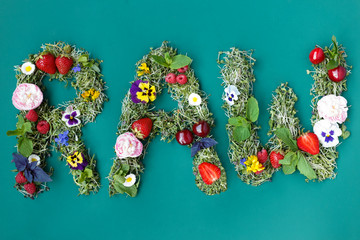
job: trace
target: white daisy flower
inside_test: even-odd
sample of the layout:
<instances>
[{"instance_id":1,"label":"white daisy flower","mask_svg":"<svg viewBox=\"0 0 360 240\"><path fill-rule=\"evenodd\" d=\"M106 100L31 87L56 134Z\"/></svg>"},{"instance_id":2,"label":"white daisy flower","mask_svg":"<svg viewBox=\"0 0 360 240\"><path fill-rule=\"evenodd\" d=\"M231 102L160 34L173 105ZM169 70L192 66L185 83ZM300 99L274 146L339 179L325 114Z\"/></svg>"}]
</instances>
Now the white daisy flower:
<instances>
[{"instance_id":1,"label":"white daisy flower","mask_svg":"<svg viewBox=\"0 0 360 240\"><path fill-rule=\"evenodd\" d=\"M225 92L225 96L224 100L226 100L229 105L232 106L237 99L238 101L238 96L240 93L236 86L234 85L230 85L224 90Z\"/></svg>"},{"instance_id":2,"label":"white daisy flower","mask_svg":"<svg viewBox=\"0 0 360 240\"><path fill-rule=\"evenodd\" d=\"M22 74L23 73L27 75L31 75L34 72L36 68L35 65L30 62L25 62L21 67Z\"/></svg>"},{"instance_id":3,"label":"white daisy flower","mask_svg":"<svg viewBox=\"0 0 360 240\"><path fill-rule=\"evenodd\" d=\"M337 123L332 123L328 120L320 120L314 124L313 131L314 131L323 147L333 147L340 143L338 137L342 135L342 131L339 127Z\"/></svg>"},{"instance_id":4,"label":"white daisy flower","mask_svg":"<svg viewBox=\"0 0 360 240\"><path fill-rule=\"evenodd\" d=\"M195 93L191 93L188 98L189 104L189 105L194 106L198 106L200 105L202 101L201 97L197 94Z\"/></svg>"},{"instance_id":5,"label":"white daisy flower","mask_svg":"<svg viewBox=\"0 0 360 240\"><path fill-rule=\"evenodd\" d=\"M37 162L37 167L40 163L40 157L38 155L34 154L33 154L29 156L28 159L29 163L36 162Z\"/></svg>"},{"instance_id":6,"label":"white daisy flower","mask_svg":"<svg viewBox=\"0 0 360 240\"><path fill-rule=\"evenodd\" d=\"M125 182L122 184L126 187L130 187L134 185L136 181L136 176L134 174L130 174L125 177Z\"/></svg>"}]
</instances>

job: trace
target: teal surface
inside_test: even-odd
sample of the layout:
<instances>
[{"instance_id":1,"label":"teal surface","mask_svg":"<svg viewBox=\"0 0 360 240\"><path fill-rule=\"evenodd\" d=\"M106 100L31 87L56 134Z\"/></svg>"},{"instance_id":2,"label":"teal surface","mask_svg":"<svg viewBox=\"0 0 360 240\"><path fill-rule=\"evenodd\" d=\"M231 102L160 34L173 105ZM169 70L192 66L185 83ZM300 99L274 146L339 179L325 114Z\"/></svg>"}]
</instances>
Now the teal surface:
<instances>
[{"instance_id":1,"label":"teal surface","mask_svg":"<svg viewBox=\"0 0 360 240\"><path fill-rule=\"evenodd\" d=\"M0 90L1 122L0 141L1 145L0 192L0 239L197 239L360 239L360 195L359 186L360 182L358 149L360 106L358 102L360 53L360 1L267 0L259 1L147 1L143 0L91 1L23 1L1 0L0 5ZM289 82L299 97L297 107L303 126L309 130L311 111L309 90L313 80L305 73L310 67L308 54L315 44L330 45L333 33L347 49L349 63L354 67L348 83L349 91L344 94L351 106L349 113L350 121L347 125L353 135L339 147L338 174L336 180L328 180L321 183L305 183L303 175L295 174L287 177L278 171L271 182L258 187L247 186L239 180L227 156L228 140L224 127L227 120L221 107L223 90L216 60L218 51L228 49L233 46L243 49L255 49L256 64L255 69L257 80L254 87L260 106L261 141L266 142L267 122L269 116L267 109L271 99L271 91L282 82ZM108 87L109 101L95 123L89 124L84 128L84 139L88 148L96 155L103 186L98 194L85 197L77 197L77 189L64 162L57 161L58 154L54 153L47 163L55 169L51 190L34 201L22 197L13 187L15 174L10 171L15 167L10 161L16 140L5 135L6 130L14 129L17 110L11 105L11 97L16 85L13 66L19 64L30 53L38 52L41 44L60 40L65 41L86 49L96 57L104 60L102 71ZM197 189L194 183L190 150L175 143L163 143L157 138L150 147L144 163L146 167L139 194L135 199L121 195L109 199L106 177L112 164L117 125L121 112L121 102L135 73L135 63L152 47L157 47L166 39L183 54L187 53L194 60L192 65L203 89L210 95L209 106L215 117L217 126L212 131L219 143L217 149L228 175L228 191L216 196L207 196ZM47 83L51 103L57 104L74 96L73 89L64 89L63 83ZM171 100L169 96L162 96L160 106L167 106Z\"/></svg>"}]
</instances>

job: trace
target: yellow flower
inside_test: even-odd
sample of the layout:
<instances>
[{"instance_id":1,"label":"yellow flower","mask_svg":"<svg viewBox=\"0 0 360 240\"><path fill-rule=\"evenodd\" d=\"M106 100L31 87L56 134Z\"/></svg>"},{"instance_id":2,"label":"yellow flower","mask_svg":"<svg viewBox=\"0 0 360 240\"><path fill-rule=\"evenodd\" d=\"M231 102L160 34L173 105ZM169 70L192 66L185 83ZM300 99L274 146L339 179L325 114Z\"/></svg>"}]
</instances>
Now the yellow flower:
<instances>
[{"instance_id":1,"label":"yellow flower","mask_svg":"<svg viewBox=\"0 0 360 240\"><path fill-rule=\"evenodd\" d=\"M143 63L137 68L141 71L137 71L137 75L140 76L144 75L145 74L149 74L150 72L150 70L146 63Z\"/></svg>"},{"instance_id":2,"label":"yellow flower","mask_svg":"<svg viewBox=\"0 0 360 240\"><path fill-rule=\"evenodd\" d=\"M150 86L148 82L141 82L139 85L139 87L142 91L137 92L136 95L139 100L148 103L150 99L150 101L154 101L156 98L156 93L155 86Z\"/></svg>"},{"instance_id":3,"label":"yellow flower","mask_svg":"<svg viewBox=\"0 0 360 240\"><path fill-rule=\"evenodd\" d=\"M258 160L257 156L253 155L252 155L248 157L247 161L245 161L245 165L247 166L247 172L252 172L256 173L256 172L264 170L265 168Z\"/></svg>"},{"instance_id":4,"label":"yellow flower","mask_svg":"<svg viewBox=\"0 0 360 240\"><path fill-rule=\"evenodd\" d=\"M81 94L81 96L86 100L84 101L89 101L90 99L89 100L90 96L92 101L93 101L99 97L100 93L100 92L95 90L95 89L92 88L88 90Z\"/></svg>"}]
</instances>

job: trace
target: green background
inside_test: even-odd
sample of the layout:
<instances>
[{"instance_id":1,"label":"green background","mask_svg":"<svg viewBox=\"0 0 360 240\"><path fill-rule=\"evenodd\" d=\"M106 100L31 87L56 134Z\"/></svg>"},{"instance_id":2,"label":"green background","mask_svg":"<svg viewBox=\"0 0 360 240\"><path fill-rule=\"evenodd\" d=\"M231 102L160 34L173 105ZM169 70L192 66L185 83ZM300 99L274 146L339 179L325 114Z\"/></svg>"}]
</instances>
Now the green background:
<instances>
[{"instance_id":1,"label":"green background","mask_svg":"<svg viewBox=\"0 0 360 240\"><path fill-rule=\"evenodd\" d=\"M258 1L145 1L141 0L93 1L2 1L0 3L0 33L1 75L0 88L1 124L0 141L1 145L0 190L0 239L250 239L360 239L360 191L359 162L357 142L360 130L358 126L360 110L358 103L360 47L358 38L360 34L360 1L294 1L290 0ZM224 126L227 120L221 107L223 90L216 61L218 52L234 46L244 49L254 49L256 59L255 72L257 80L254 87L260 106L261 142L266 143L268 112L272 91L282 82L288 81L300 98L296 106L304 128L310 130L310 89L313 79L305 73L311 66L308 60L308 54L315 45L330 45L333 33L347 49L348 61L354 68L348 82L349 91L344 94L350 105L348 126L353 135L339 147L338 174L336 180L327 180L321 183L304 183L304 176L297 174L286 176L279 172L273 177L273 182L257 187L248 186L240 181L227 157L228 139ZM48 160L49 165L55 168L51 190L34 201L22 197L13 187L15 174L10 171L16 167L10 162L16 139L5 136L5 132L15 127L17 110L11 105L11 98L16 82L13 66L21 64L28 54L38 52L41 44L60 40L71 43L90 51L93 57L103 59L102 72L109 88L107 92L110 101L105 104L103 113L97 117L97 121L84 127L84 139L87 146L96 155L103 186L97 195L77 197L77 189L64 162L57 161L57 152ZM228 191L216 196L206 196L195 187L189 149L174 142L170 143L160 142L158 137L150 146L144 163L146 168L138 196L134 199L120 195L109 199L106 177L112 164L117 125L121 112L121 101L130 87L129 82L134 79L136 62L152 47L157 47L166 39L183 54L187 53L194 60L192 65L203 89L210 95L209 108L214 114L217 125L212 131L218 143L217 150L228 175ZM74 98L74 89L65 89L62 83L45 81L52 105ZM166 94L157 99L158 106L169 110L176 106Z\"/></svg>"}]
</instances>

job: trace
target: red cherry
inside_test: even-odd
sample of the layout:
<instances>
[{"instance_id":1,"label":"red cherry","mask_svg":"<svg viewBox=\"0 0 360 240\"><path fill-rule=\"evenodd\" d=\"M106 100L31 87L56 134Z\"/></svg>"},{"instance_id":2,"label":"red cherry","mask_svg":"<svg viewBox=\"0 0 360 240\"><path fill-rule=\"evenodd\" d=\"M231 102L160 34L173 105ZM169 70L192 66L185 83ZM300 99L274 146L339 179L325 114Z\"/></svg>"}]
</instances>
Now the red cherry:
<instances>
[{"instance_id":1,"label":"red cherry","mask_svg":"<svg viewBox=\"0 0 360 240\"><path fill-rule=\"evenodd\" d=\"M193 135L191 131L187 129L186 129L179 131L176 135L176 140L177 140L179 144L184 145L188 145L192 143L193 141Z\"/></svg>"},{"instance_id":2,"label":"red cherry","mask_svg":"<svg viewBox=\"0 0 360 240\"><path fill-rule=\"evenodd\" d=\"M346 69L343 67L341 66L339 66L336 68L328 70L328 75L331 80L335 82L339 82L343 80L346 76Z\"/></svg>"},{"instance_id":3,"label":"red cherry","mask_svg":"<svg viewBox=\"0 0 360 240\"><path fill-rule=\"evenodd\" d=\"M176 74L172 73L170 73L166 75L165 80L167 82L171 84L177 83L176 82Z\"/></svg>"},{"instance_id":4,"label":"red cherry","mask_svg":"<svg viewBox=\"0 0 360 240\"><path fill-rule=\"evenodd\" d=\"M200 137L206 137L210 132L210 128L209 124L205 121L202 120L198 122L199 123L194 124L192 129L194 134Z\"/></svg>"},{"instance_id":5,"label":"red cherry","mask_svg":"<svg viewBox=\"0 0 360 240\"><path fill-rule=\"evenodd\" d=\"M314 64L318 64L322 62L325 59L325 55L322 49L320 48L316 48L314 49L310 52L309 57L310 61Z\"/></svg>"},{"instance_id":6,"label":"red cherry","mask_svg":"<svg viewBox=\"0 0 360 240\"><path fill-rule=\"evenodd\" d=\"M187 71L188 69L188 65L185 66L181 68L177 69L178 72L183 73Z\"/></svg>"}]
</instances>

